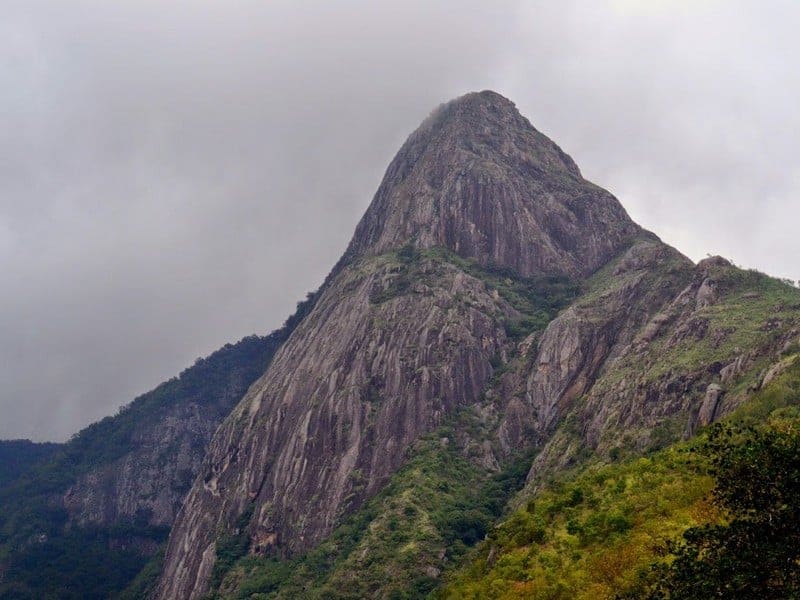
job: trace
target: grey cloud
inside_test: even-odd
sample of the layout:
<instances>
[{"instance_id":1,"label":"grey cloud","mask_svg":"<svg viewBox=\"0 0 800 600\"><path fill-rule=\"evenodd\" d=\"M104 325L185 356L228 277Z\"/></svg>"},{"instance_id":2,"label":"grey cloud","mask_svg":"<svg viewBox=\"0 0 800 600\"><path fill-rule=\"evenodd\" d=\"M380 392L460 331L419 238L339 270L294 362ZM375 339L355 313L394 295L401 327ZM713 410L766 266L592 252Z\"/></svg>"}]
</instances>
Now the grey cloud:
<instances>
[{"instance_id":1,"label":"grey cloud","mask_svg":"<svg viewBox=\"0 0 800 600\"><path fill-rule=\"evenodd\" d=\"M543 3L417 2L166 2L12 1L0 26L0 401L0 436L62 439L90 421L103 416L225 342L278 326L304 292L319 284L344 247L392 155L405 137L438 103L468 90L494 88L512 98L532 122L571 153L587 176L615 192L635 218L695 258L718 251L746 265L797 279L798 240L793 230L800 179L795 103L800 87L791 58L797 54L798 9L790 3L686 3L594 2Z\"/></svg>"}]
</instances>

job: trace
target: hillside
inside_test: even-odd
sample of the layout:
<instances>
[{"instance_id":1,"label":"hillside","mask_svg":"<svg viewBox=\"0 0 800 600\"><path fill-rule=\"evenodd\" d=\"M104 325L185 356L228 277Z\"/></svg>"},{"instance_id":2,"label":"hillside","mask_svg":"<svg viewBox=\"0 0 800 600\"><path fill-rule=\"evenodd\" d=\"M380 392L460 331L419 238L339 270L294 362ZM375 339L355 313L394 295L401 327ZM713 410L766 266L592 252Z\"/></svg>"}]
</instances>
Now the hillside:
<instances>
[{"instance_id":1,"label":"hillside","mask_svg":"<svg viewBox=\"0 0 800 600\"><path fill-rule=\"evenodd\" d=\"M124 588L162 545L184 496L201 465L209 439L221 420L270 361L273 354L303 311L302 307L297 316L287 327L267 337L251 336L226 346L121 409L118 414L90 425L64 444L33 444L25 441L0 443L6 458L13 449L14 461L3 462L7 477L0 486L0 598L106 598Z\"/></svg>"},{"instance_id":2,"label":"hillside","mask_svg":"<svg viewBox=\"0 0 800 600\"><path fill-rule=\"evenodd\" d=\"M730 358L718 353L726 348L717 341L700 360L704 382L688 393L686 409L679 409L649 427L609 429L618 435L612 444L589 449L591 421L587 419L582 431L572 414L559 424L544 449L563 443L560 463L544 462L541 448L523 446L498 468L485 468L475 439L493 439L482 411L465 410L410 448L407 462L374 499L348 519L314 551L288 561L247 555L247 535L243 544L228 546L227 572L217 569L218 598L421 598L432 592L434 598L610 598L629 589L652 563L661 559L664 544L690 527L720 519L720 512L709 503L713 481L702 458L686 449L699 446L696 439L688 446L682 441L712 421L728 418L757 425L786 415L784 408L800 409L800 362L796 362L800 348L800 292L786 283L715 260L696 268L703 274L711 267L719 283L713 305L704 305L694 317L713 315L711 332L724 325L727 335L751 338L752 355L760 357L755 368L743 368L733 380L723 374ZM689 364L685 345L677 344L658 354L660 363L676 370ZM621 353L594 384L627 375L627 353ZM574 305L592 298L592 285L608 285L607 273L600 273ZM779 313L785 328L774 327ZM757 355L757 339L765 344ZM741 347L731 346L728 352L741 352Z\"/></svg>"},{"instance_id":3,"label":"hillside","mask_svg":"<svg viewBox=\"0 0 800 600\"><path fill-rule=\"evenodd\" d=\"M52 456L62 445L55 443L36 443L29 440L0 440L0 488L10 484L14 480L31 469L37 464Z\"/></svg>"},{"instance_id":4,"label":"hillside","mask_svg":"<svg viewBox=\"0 0 800 600\"><path fill-rule=\"evenodd\" d=\"M465 567L450 575L448 583L434 595L439 599L496 598L568 599L595 598L639 598L648 596L647 583L656 568L669 563L670 543L677 543L688 529L725 523L732 519L710 493L714 485L713 470L705 445L709 439L705 430L698 437L640 457L617 458L615 463L593 460L591 464L562 474L490 532ZM796 432L800 421L800 362L796 362L798 347L784 353L793 364L752 396L749 402L724 420L741 427L759 427ZM691 597L707 597L695 587ZM795 597L787 592L774 597ZM793 485L800 483L795 471ZM737 597L735 591L724 597Z\"/></svg>"}]
</instances>

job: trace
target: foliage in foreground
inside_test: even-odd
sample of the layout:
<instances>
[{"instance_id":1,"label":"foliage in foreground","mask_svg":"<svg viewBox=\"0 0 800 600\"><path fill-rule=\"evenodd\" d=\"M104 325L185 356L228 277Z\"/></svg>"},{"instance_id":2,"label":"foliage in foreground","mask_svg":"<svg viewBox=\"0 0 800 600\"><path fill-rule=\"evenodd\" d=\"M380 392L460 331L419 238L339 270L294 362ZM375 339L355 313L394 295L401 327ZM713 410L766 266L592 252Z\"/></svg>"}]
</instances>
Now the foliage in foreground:
<instances>
[{"instance_id":1,"label":"foliage in foreground","mask_svg":"<svg viewBox=\"0 0 800 600\"><path fill-rule=\"evenodd\" d=\"M684 448L671 448L655 455L622 464L590 467L578 475L553 484L491 532L469 567L457 573L436 596L442 599L523 598L555 600L607 598L635 581L637 571L647 567L660 546L689 526L713 517L713 509L705 500L712 482Z\"/></svg>"},{"instance_id":2,"label":"foliage in foreground","mask_svg":"<svg viewBox=\"0 0 800 600\"><path fill-rule=\"evenodd\" d=\"M800 365L795 365L738 411L726 427L718 426L689 443L679 444L642 458L613 465L593 465L554 484L490 532L469 566L453 573L444 587L435 593L436 598L520 598L545 600L635 598L666 600L719 598L800 598L797 590L800 505L800 409Z\"/></svg>"},{"instance_id":3,"label":"foliage in foreground","mask_svg":"<svg viewBox=\"0 0 800 600\"><path fill-rule=\"evenodd\" d=\"M780 419L767 428L714 426L701 450L709 455L716 484L711 498L724 514L724 521L691 528L684 533L682 540L668 545L675 558L668 564L656 565L650 577L627 596L633 598L691 600L703 598L757 598L765 600L800 597L800 431L797 418L800 413L794 412L792 419Z\"/></svg>"}]
</instances>

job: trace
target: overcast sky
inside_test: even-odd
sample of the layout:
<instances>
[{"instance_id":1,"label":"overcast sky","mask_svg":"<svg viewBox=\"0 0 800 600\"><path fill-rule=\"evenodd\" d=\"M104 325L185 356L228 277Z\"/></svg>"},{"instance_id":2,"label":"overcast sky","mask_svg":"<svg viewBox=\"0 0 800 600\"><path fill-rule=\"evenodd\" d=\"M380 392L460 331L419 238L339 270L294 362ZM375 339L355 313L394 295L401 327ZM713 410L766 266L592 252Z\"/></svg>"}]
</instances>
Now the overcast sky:
<instances>
[{"instance_id":1,"label":"overcast sky","mask_svg":"<svg viewBox=\"0 0 800 600\"><path fill-rule=\"evenodd\" d=\"M315 289L343 250L395 150L437 104L468 91L491 88L511 98L533 123L574 157L586 177L614 192L636 220L696 260L710 252L785 278L800 279L800 116L800 35L800 2L597 0L582 2L342 2L166 0L4 0L0 5L0 437L62 440L227 342L277 328L307 290Z\"/></svg>"}]
</instances>

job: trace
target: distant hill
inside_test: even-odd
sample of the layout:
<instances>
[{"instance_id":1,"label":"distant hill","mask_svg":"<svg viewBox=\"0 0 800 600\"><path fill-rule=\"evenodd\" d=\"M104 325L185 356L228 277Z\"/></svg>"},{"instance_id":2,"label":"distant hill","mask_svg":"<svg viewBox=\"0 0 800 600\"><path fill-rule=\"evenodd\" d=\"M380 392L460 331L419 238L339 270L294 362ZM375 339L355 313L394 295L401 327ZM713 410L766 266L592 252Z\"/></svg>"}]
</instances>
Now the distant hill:
<instances>
[{"instance_id":1,"label":"distant hill","mask_svg":"<svg viewBox=\"0 0 800 600\"><path fill-rule=\"evenodd\" d=\"M10 482L31 469L36 464L50 457L60 448L62 444L52 443L36 443L29 440L0 440L0 488L7 486Z\"/></svg>"}]
</instances>

